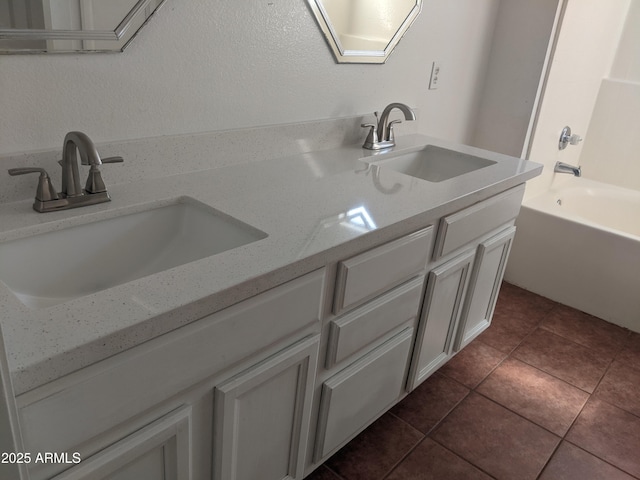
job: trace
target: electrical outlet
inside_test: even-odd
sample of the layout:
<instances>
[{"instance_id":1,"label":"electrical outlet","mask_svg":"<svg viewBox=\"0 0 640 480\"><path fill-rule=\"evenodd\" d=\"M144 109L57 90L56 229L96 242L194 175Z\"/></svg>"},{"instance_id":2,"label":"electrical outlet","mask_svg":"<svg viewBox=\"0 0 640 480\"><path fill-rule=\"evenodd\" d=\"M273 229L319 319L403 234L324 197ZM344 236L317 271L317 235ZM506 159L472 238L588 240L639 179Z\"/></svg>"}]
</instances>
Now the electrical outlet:
<instances>
[{"instance_id":1,"label":"electrical outlet","mask_svg":"<svg viewBox=\"0 0 640 480\"><path fill-rule=\"evenodd\" d=\"M434 61L432 64L431 74L429 84L429 89L434 90L438 88L440 82L440 78L441 68L440 62Z\"/></svg>"}]
</instances>

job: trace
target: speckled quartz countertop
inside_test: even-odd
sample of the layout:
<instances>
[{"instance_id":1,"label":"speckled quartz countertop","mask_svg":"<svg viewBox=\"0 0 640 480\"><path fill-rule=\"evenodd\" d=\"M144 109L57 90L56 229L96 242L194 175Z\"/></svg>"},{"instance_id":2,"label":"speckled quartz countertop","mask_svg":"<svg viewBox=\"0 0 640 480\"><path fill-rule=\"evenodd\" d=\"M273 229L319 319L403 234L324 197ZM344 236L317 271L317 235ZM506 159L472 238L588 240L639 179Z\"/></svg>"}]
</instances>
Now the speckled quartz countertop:
<instances>
[{"instance_id":1,"label":"speckled quartz countertop","mask_svg":"<svg viewBox=\"0 0 640 480\"><path fill-rule=\"evenodd\" d=\"M370 168L360 159L375 155L358 145L159 178L109 186L112 202L63 212L37 214L31 208L32 200L0 204L0 242L6 241L157 207L183 196L190 197L267 233L267 237L259 241L48 308L36 309L24 306L7 287L0 282L1 321L16 393L22 393L186 324L306 273L432 223L445 214L465 207L537 176L543 167L535 163L457 145L418 135L399 138L393 154L431 144L489 158L498 163L446 181L433 183L413 178L385 168ZM358 225L344 221L355 208L369 215L370 222Z\"/></svg>"}]
</instances>

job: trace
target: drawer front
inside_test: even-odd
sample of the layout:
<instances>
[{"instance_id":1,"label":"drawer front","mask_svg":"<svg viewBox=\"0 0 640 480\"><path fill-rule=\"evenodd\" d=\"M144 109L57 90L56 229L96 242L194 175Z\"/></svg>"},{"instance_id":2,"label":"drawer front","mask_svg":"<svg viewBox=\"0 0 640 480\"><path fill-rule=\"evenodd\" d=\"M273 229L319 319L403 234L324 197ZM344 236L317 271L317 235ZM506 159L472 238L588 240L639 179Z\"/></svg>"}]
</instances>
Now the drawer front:
<instances>
[{"instance_id":1,"label":"drawer front","mask_svg":"<svg viewBox=\"0 0 640 480\"><path fill-rule=\"evenodd\" d=\"M230 367L316 323L318 332L324 282L324 268L294 280L141 345L18 397L19 415L25 446L32 451L62 451L69 450L146 410L187 388Z\"/></svg>"},{"instance_id":2,"label":"drawer front","mask_svg":"<svg viewBox=\"0 0 640 480\"><path fill-rule=\"evenodd\" d=\"M406 368L412 341L413 328L409 327L353 364L331 378L323 384L319 414L319 418L314 456L314 461L319 461L357 433L397 400L404 390Z\"/></svg>"},{"instance_id":3,"label":"drawer front","mask_svg":"<svg viewBox=\"0 0 640 480\"><path fill-rule=\"evenodd\" d=\"M328 370L335 365L408 321L417 317L424 283L424 276L420 276L404 284L399 287L350 313L330 323L330 331L325 365Z\"/></svg>"},{"instance_id":4,"label":"drawer front","mask_svg":"<svg viewBox=\"0 0 640 480\"><path fill-rule=\"evenodd\" d=\"M441 222L433 258L438 258L448 254L469 243L475 239L487 233L516 218L519 212L525 188L523 184L472 206L454 214L443 218Z\"/></svg>"},{"instance_id":5,"label":"drawer front","mask_svg":"<svg viewBox=\"0 0 640 480\"><path fill-rule=\"evenodd\" d=\"M339 263L336 284L336 290L333 311L337 314L363 303L367 300L415 276L425 268L432 246L434 227L430 226L426 228Z\"/></svg>"}]
</instances>

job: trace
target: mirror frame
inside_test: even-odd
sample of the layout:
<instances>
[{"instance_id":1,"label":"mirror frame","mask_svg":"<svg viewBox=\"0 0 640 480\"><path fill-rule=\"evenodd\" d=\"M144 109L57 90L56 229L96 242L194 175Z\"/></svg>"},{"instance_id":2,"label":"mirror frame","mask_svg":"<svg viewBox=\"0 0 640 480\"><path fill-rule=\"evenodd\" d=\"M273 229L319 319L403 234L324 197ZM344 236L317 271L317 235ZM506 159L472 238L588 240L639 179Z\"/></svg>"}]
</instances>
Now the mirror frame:
<instances>
[{"instance_id":1,"label":"mirror frame","mask_svg":"<svg viewBox=\"0 0 640 480\"><path fill-rule=\"evenodd\" d=\"M384 50L347 50L342 47L338 36L331 23L330 18L322 4L322 0L308 0L308 3L323 33L328 44L332 51L337 63L368 63L381 64L385 63L387 59L422 10L423 0L416 0L415 5L409 13L404 21L400 26Z\"/></svg>"},{"instance_id":2,"label":"mirror frame","mask_svg":"<svg viewBox=\"0 0 640 480\"><path fill-rule=\"evenodd\" d=\"M57 30L35 29L0 29L0 40L44 41L63 40L72 40L86 42L90 47L63 49L58 50L49 48L22 48L8 49L0 45L0 54L49 53L105 52L123 51L128 46L139 31L167 0L138 0L120 23L112 30ZM101 47L91 48L93 41L100 41L102 46L107 42L114 42L112 48ZM150 13L145 12L147 7L156 5Z\"/></svg>"}]
</instances>

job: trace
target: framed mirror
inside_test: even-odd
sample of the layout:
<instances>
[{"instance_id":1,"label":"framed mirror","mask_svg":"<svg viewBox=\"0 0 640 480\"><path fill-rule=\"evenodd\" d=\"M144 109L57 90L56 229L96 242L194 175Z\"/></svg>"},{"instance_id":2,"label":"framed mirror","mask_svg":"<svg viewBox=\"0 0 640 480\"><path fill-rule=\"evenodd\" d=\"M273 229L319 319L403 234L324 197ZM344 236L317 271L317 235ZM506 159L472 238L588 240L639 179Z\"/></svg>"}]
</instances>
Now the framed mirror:
<instances>
[{"instance_id":1,"label":"framed mirror","mask_svg":"<svg viewBox=\"0 0 640 480\"><path fill-rule=\"evenodd\" d=\"M0 0L0 54L74 52L104 52L123 51L142 27L166 0Z\"/></svg>"},{"instance_id":2,"label":"framed mirror","mask_svg":"<svg viewBox=\"0 0 640 480\"><path fill-rule=\"evenodd\" d=\"M384 63L420 12L422 7L422 0L308 0L311 9L338 63Z\"/></svg>"}]
</instances>

